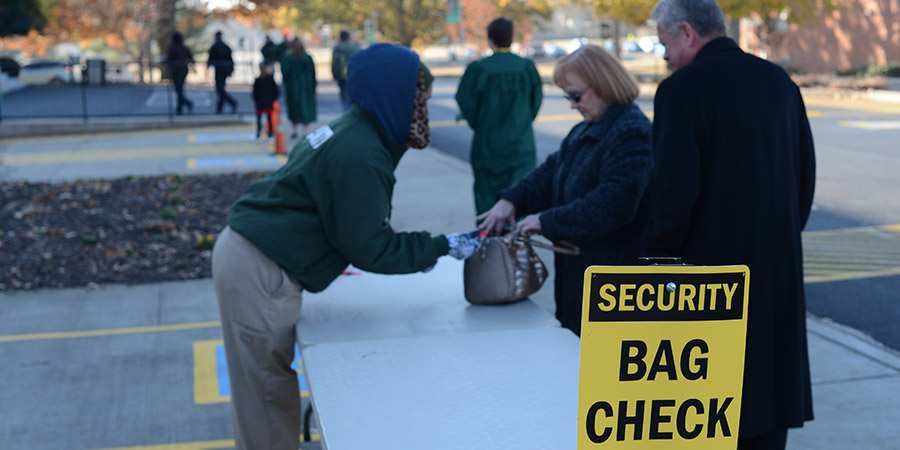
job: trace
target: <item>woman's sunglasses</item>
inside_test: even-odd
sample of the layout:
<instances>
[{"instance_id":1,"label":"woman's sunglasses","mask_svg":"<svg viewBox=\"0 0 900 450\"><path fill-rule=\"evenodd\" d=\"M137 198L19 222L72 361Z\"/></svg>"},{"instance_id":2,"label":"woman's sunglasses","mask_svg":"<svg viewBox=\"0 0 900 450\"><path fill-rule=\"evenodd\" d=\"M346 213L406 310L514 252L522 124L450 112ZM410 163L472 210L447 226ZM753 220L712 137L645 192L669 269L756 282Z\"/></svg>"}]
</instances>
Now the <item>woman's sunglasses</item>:
<instances>
[{"instance_id":1,"label":"woman's sunglasses","mask_svg":"<svg viewBox=\"0 0 900 450\"><path fill-rule=\"evenodd\" d=\"M564 95L564 98L572 102L576 103L580 103L582 96L586 93L587 89L577 93L568 94L568 93Z\"/></svg>"}]
</instances>

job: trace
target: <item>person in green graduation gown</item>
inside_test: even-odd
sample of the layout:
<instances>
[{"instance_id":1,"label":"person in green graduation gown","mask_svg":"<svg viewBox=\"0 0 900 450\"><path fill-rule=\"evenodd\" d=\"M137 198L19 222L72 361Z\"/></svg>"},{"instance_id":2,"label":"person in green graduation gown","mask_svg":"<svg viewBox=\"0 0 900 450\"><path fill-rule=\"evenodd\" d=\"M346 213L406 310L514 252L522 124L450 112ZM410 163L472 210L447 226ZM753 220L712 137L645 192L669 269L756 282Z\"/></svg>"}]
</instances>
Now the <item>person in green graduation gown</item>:
<instances>
[{"instance_id":1,"label":"person in green graduation gown","mask_svg":"<svg viewBox=\"0 0 900 450\"><path fill-rule=\"evenodd\" d=\"M309 133L309 124L316 121L317 116L316 97L316 84L315 65L310 55L305 51L305 47L300 39L295 37L288 45L288 49L281 59L281 68L284 88L285 88L288 117L292 125L292 138L297 138L298 124L303 124L303 137Z\"/></svg>"},{"instance_id":2,"label":"person in green graduation gown","mask_svg":"<svg viewBox=\"0 0 900 450\"><path fill-rule=\"evenodd\" d=\"M474 196L477 215L492 208L498 192L509 187L535 167L536 155L532 123L540 108L543 96L541 79L533 63L510 52L514 29L513 22L504 16L491 21L487 28L488 41L494 55L468 64L461 80L455 97L462 115L474 132L470 150L470 156L474 177Z\"/></svg>"}]
</instances>

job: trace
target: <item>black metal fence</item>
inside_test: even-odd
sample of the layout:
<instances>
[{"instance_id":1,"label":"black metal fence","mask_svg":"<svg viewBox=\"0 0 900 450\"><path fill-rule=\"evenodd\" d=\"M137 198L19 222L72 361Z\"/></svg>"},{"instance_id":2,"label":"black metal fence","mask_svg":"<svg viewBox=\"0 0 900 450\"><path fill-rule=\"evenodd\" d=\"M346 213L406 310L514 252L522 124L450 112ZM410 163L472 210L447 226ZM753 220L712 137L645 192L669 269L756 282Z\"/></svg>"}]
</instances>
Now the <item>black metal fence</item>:
<instances>
[{"instance_id":1,"label":"black metal fence","mask_svg":"<svg viewBox=\"0 0 900 450\"><path fill-rule=\"evenodd\" d=\"M167 116L172 120L177 120L177 100L173 84L164 63L141 67L136 63L98 62L86 61L84 65L72 66L72 78L62 81L49 79L38 84L24 84L13 78L6 80L0 104L0 122L21 119L73 118L88 121L92 118L134 116ZM186 79L185 95L195 106L186 114L201 115L216 115L216 98L214 80L214 70L204 62L198 62L191 66ZM236 62L233 73L227 80L226 91L239 102L234 112L230 107L223 108L223 114L255 114L251 93L252 82L259 73L258 63L252 62ZM280 82L280 72L275 70L276 81Z\"/></svg>"}]
</instances>

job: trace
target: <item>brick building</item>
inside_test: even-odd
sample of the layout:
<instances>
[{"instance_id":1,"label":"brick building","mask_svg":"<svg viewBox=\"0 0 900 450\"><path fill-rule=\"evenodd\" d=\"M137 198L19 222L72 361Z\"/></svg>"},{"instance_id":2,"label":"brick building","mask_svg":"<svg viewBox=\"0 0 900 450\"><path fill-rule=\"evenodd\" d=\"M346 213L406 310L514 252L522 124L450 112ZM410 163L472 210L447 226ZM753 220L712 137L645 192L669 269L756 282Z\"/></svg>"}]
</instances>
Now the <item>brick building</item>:
<instances>
[{"instance_id":1,"label":"brick building","mask_svg":"<svg viewBox=\"0 0 900 450\"><path fill-rule=\"evenodd\" d=\"M831 13L819 12L816 19L800 24L789 24L784 20L784 16L763 21L758 18L741 20L741 47L753 53L764 57L789 69L807 73L819 73L860 68L869 64L900 63L900 0L841 0L838 8Z\"/></svg>"}]
</instances>

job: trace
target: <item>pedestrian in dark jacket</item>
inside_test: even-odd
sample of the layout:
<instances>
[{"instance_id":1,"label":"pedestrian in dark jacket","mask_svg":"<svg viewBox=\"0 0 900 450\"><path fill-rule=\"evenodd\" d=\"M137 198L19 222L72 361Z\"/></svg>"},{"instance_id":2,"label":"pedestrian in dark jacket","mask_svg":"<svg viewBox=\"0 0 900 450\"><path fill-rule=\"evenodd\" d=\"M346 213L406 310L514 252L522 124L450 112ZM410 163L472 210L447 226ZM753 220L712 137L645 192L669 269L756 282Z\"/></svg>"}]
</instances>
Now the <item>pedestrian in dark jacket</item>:
<instances>
[{"instance_id":1,"label":"pedestrian in dark jacket","mask_svg":"<svg viewBox=\"0 0 900 450\"><path fill-rule=\"evenodd\" d=\"M264 44L261 49L261 51L263 58L263 62L271 66L281 57L278 54L278 50L277 45L273 42L269 36L266 36Z\"/></svg>"},{"instance_id":2,"label":"pedestrian in dark jacket","mask_svg":"<svg viewBox=\"0 0 900 450\"><path fill-rule=\"evenodd\" d=\"M237 105L237 101L226 92L226 79L231 76L234 70L234 62L232 56L232 52L229 46L223 42L221 30L215 33L215 42L211 47L208 54L208 68L215 68L215 82L217 98L216 110L217 114L222 112L223 106L226 102L231 106L232 114L236 111Z\"/></svg>"},{"instance_id":3,"label":"pedestrian in dark jacket","mask_svg":"<svg viewBox=\"0 0 900 450\"><path fill-rule=\"evenodd\" d=\"M330 124L319 128L296 145L282 168L251 185L246 193L234 204L227 218L228 225L217 238L212 257L212 273L219 304L231 392L235 442L237 449L296 450L299 445L300 423L300 398L295 371L290 366L294 355L295 325L300 315L301 291L319 292L327 288L350 264L362 270L390 274L412 273L430 269L443 254L463 259L477 251L481 241L466 234L432 235L427 232L395 232L391 225L391 197L395 183L394 170L408 147L424 148L429 144L428 105L433 77L415 53L397 44L375 44L353 56L348 72L348 89L355 106Z\"/></svg>"},{"instance_id":4,"label":"pedestrian in dark jacket","mask_svg":"<svg viewBox=\"0 0 900 450\"><path fill-rule=\"evenodd\" d=\"M193 102L187 99L184 93L184 87L186 78L188 74L190 65L194 63L193 57L191 51L184 44L182 33L174 32L167 53L167 61L169 72L172 78L177 98L177 103L176 114L181 114L185 105L190 113L193 109Z\"/></svg>"},{"instance_id":5,"label":"pedestrian in dark jacket","mask_svg":"<svg viewBox=\"0 0 900 450\"><path fill-rule=\"evenodd\" d=\"M274 51L273 55L276 61L280 62L284 55L287 51L288 46L291 40L290 34L290 30L287 28L282 28L281 32L282 36L282 42L276 45Z\"/></svg>"},{"instance_id":6,"label":"pedestrian in dark jacket","mask_svg":"<svg viewBox=\"0 0 900 450\"><path fill-rule=\"evenodd\" d=\"M800 427L813 418L802 263L801 232L807 221L814 196L815 160L812 136L800 90L780 67L743 52L725 33L724 16L716 0L660 0L652 13L661 43L666 46L665 58L677 69L659 85L654 102L654 165L649 190L652 212L647 244L654 255L681 256L685 263L695 265L748 265L750 275L746 349L738 449L785 449L788 427Z\"/></svg>"},{"instance_id":7,"label":"pedestrian in dark jacket","mask_svg":"<svg viewBox=\"0 0 900 450\"><path fill-rule=\"evenodd\" d=\"M255 79L252 91L255 107L257 126L257 130L256 137L260 139L262 127L261 121L264 114L267 116L267 127L268 137L273 137L273 108L274 102L278 99L280 91L272 75L271 65L263 61L260 65L260 76Z\"/></svg>"},{"instance_id":8,"label":"pedestrian in dark jacket","mask_svg":"<svg viewBox=\"0 0 900 450\"><path fill-rule=\"evenodd\" d=\"M554 242L566 241L582 248L579 256L555 254L555 288L556 316L565 327L580 335L584 270L591 265L638 264L646 217L643 199L651 165L651 124L634 102L640 92L636 80L613 56L598 46L587 45L557 62L553 80L563 89L573 109L577 109L585 119L571 130L558 151L510 188L499 192L499 199L489 211L477 217L481 222L479 228L496 233L508 222L524 235L541 234ZM516 225L515 218L523 218Z\"/></svg>"},{"instance_id":9,"label":"pedestrian in dark jacket","mask_svg":"<svg viewBox=\"0 0 900 450\"><path fill-rule=\"evenodd\" d=\"M343 111L347 111L352 104L346 92L346 78L349 61L353 54L359 50L358 46L350 40L350 33L346 30L341 30L339 36L339 43L333 48L332 57L332 74L334 81L338 84L341 102Z\"/></svg>"}]
</instances>

